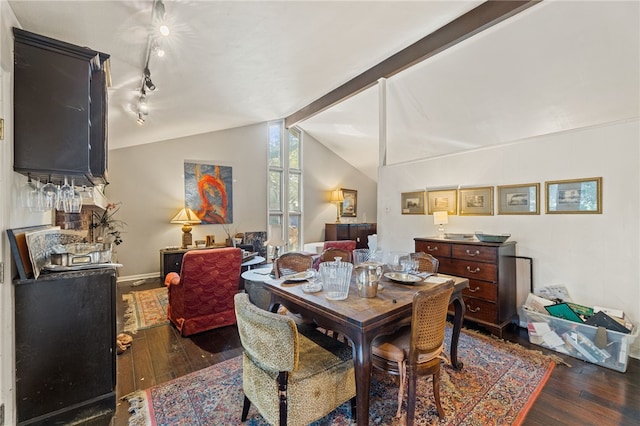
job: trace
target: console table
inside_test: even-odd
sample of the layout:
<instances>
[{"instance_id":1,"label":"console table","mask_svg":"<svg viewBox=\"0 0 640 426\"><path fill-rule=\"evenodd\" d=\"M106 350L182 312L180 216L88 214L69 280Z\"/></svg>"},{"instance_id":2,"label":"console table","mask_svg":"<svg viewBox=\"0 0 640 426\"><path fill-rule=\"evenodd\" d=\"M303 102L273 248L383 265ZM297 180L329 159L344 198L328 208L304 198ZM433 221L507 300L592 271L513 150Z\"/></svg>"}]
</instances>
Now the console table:
<instances>
[{"instance_id":1,"label":"console table","mask_svg":"<svg viewBox=\"0 0 640 426\"><path fill-rule=\"evenodd\" d=\"M439 272L462 277L469 278L469 287L463 290L463 299L466 306L465 320L470 320L488 329L493 334L501 338L503 329L510 324L517 314L516 297L516 263L515 252L516 242L494 243L483 243L474 238L459 240L447 239L443 237L429 237L427 238L414 238L416 252L424 252L432 255L439 260Z\"/></svg>"}]
</instances>

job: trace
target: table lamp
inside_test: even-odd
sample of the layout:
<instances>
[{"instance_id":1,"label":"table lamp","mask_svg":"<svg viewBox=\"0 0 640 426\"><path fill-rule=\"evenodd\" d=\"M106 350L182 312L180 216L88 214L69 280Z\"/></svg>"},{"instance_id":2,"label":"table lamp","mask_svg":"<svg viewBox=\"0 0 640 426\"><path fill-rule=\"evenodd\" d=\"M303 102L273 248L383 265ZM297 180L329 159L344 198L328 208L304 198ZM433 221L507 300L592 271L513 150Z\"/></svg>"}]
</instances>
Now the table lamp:
<instances>
[{"instance_id":1,"label":"table lamp","mask_svg":"<svg viewBox=\"0 0 640 426\"><path fill-rule=\"evenodd\" d=\"M332 202L336 203L337 213L336 218L336 222L334 223L340 223L340 205L344 200L344 196L342 190L337 189L332 191L330 197L330 202Z\"/></svg>"},{"instance_id":2,"label":"table lamp","mask_svg":"<svg viewBox=\"0 0 640 426\"><path fill-rule=\"evenodd\" d=\"M433 213L434 224L439 225L438 230L438 232L440 236L444 236L445 234L445 229L444 225L449 223L448 222L448 215L447 211L437 211Z\"/></svg>"},{"instance_id":3,"label":"table lamp","mask_svg":"<svg viewBox=\"0 0 640 426\"><path fill-rule=\"evenodd\" d=\"M189 208L183 208L171 219L170 223L182 224L182 233L183 231L182 239L182 244L181 248L185 249L192 244L192 234L191 236L192 226L190 225L201 223L201 221L195 213Z\"/></svg>"},{"instance_id":4,"label":"table lamp","mask_svg":"<svg viewBox=\"0 0 640 426\"><path fill-rule=\"evenodd\" d=\"M270 225L269 239L264 242L265 247L271 245L274 249L272 259L272 263L276 260L279 255L279 248L286 245L288 243L282 237L282 225Z\"/></svg>"}]
</instances>

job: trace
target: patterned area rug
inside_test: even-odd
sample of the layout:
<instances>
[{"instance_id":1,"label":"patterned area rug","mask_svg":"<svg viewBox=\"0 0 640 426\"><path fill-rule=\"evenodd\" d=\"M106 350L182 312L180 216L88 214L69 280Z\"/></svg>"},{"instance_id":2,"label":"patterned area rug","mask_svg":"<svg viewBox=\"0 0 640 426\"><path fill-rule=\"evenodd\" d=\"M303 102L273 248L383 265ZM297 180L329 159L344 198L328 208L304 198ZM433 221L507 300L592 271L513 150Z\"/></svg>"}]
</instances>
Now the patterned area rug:
<instances>
[{"instance_id":1,"label":"patterned area rug","mask_svg":"<svg viewBox=\"0 0 640 426\"><path fill-rule=\"evenodd\" d=\"M141 291L133 291L122 296L126 306L124 331L134 333L138 330L157 326L167 324L169 321L167 317L168 293L166 286L154 289Z\"/></svg>"},{"instance_id":2,"label":"patterned area rug","mask_svg":"<svg viewBox=\"0 0 640 426\"><path fill-rule=\"evenodd\" d=\"M431 380L418 379L418 399L416 405L416 425L519 425L546 382L555 365L552 359L538 352L525 349L521 346L469 331L463 330L460 337L458 354L465 367L458 373L448 365L441 369L441 399L446 417L440 423L433 400ZM240 418L243 402L241 356L215 365L143 391L137 392L124 397L130 404L130 425L242 425ZM374 369L372 377L370 408L370 425L405 425L405 418L395 418L397 403L397 387L392 376ZM350 406L348 402L312 425L350 425ZM259 426L267 424L252 405L246 425ZM403 406L403 416L406 416L406 397ZM450 335L450 327L447 328L447 343Z\"/></svg>"}]
</instances>

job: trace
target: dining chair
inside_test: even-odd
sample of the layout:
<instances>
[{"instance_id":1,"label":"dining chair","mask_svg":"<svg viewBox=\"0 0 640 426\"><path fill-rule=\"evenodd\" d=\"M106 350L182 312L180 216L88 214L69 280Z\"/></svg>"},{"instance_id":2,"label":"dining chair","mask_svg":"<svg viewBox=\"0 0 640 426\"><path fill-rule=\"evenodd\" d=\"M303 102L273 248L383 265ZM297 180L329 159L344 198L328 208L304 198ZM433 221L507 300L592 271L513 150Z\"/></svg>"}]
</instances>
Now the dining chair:
<instances>
[{"instance_id":1,"label":"dining chair","mask_svg":"<svg viewBox=\"0 0 640 426\"><path fill-rule=\"evenodd\" d=\"M345 249L337 248L328 248L322 252L321 257L320 255L321 262L334 261L339 256L343 262L347 262L352 263L353 261L353 256L351 251Z\"/></svg>"},{"instance_id":2,"label":"dining chair","mask_svg":"<svg viewBox=\"0 0 640 426\"><path fill-rule=\"evenodd\" d=\"M246 293L238 293L234 298L238 332L243 349L242 385L244 398L241 420L246 421L252 403L269 424L290 425L306 425L323 417L345 402L350 400L352 416L355 420L355 375L351 347L324 335L309 327L298 328L291 318L263 310L251 303Z\"/></svg>"},{"instance_id":3,"label":"dining chair","mask_svg":"<svg viewBox=\"0 0 640 426\"><path fill-rule=\"evenodd\" d=\"M372 344L372 360L373 366L400 377L400 382L398 394L398 408L396 416L400 418L405 380L408 378L407 415L406 425L413 425L415 414L417 376L431 375L433 384L433 392L439 418L444 418L444 411L441 406L439 388L441 359L446 358L443 354L447 312L454 283L452 279L431 289L416 292L413 298L411 325L403 328L395 334L377 337Z\"/></svg>"},{"instance_id":4,"label":"dining chair","mask_svg":"<svg viewBox=\"0 0 640 426\"><path fill-rule=\"evenodd\" d=\"M422 252L417 252L415 253L411 253L410 256L414 261L417 261L417 272L426 272L437 273L439 266L439 260L430 254Z\"/></svg>"},{"instance_id":5,"label":"dining chair","mask_svg":"<svg viewBox=\"0 0 640 426\"><path fill-rule=\"evenodd\" d=\"M280 255L275 261L275 265L274 270L276 279L288 275L305 271L308 269L313 267L313 257L308 254L297 252L290 252Z\"/></svg>"}]
</instances>

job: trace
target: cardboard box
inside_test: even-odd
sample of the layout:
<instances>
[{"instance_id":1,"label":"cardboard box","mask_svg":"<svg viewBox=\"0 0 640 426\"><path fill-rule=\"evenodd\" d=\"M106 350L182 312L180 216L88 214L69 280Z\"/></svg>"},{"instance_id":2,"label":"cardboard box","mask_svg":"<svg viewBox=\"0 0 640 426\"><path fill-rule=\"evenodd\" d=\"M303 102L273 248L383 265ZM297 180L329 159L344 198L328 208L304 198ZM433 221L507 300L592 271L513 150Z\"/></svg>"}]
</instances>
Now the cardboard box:
<instances>
[{"instance_id":1,"label":"cardboard box","mask_svg":"<svg viewBox=\"0 0 640 426\"><path fill-rule=\"evenodd\" d=\"M523 308L521 311L527 324L529 335L529 342L586 361L621 372L626 372L629 355L629 348L638 335L638 326L634 325L633 330L627 334L606 329L606 345L596 346L596 335L598 328L586 324L582 324L528 310Z\"/></svg>"}]
</instances>

